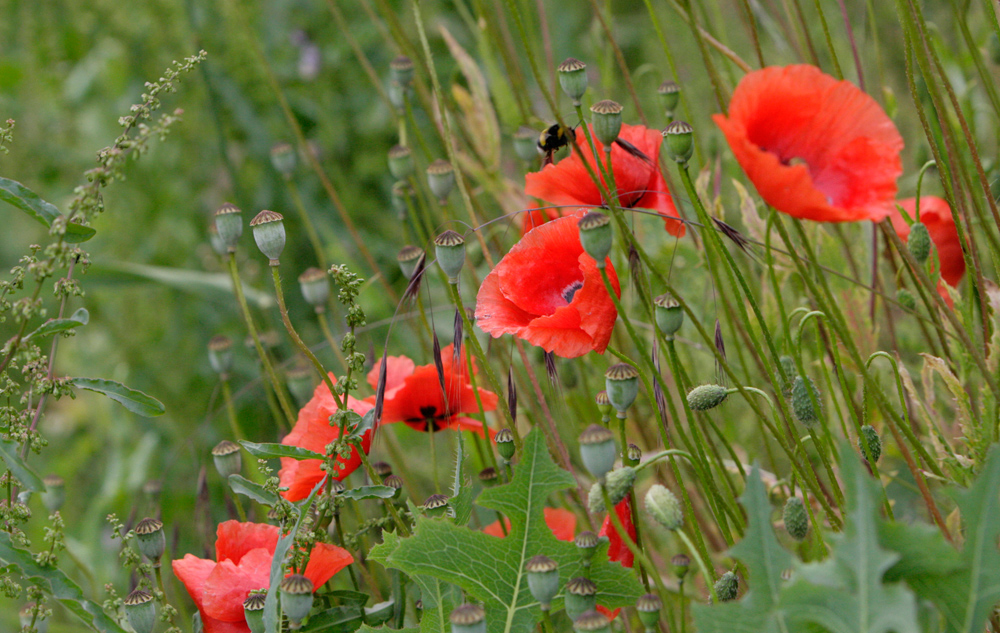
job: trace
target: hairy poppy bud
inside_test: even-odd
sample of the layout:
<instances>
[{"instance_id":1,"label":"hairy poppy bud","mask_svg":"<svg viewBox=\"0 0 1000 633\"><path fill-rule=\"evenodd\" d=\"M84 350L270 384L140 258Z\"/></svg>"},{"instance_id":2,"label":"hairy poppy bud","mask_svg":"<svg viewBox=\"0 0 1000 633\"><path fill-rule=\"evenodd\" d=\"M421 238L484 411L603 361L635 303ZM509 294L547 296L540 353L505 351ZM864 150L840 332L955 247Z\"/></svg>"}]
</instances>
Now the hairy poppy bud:
<instances>
[{"instance_id":1,"label":"hairy poppy bud","mask_svg":"<svg viewBox=\"0 0 1000 633\"><path fill-rule=\"evenodd\" d=\"M728 397L728 390L721 385L709 384L694 387L687 395L687 401L690 408L696 411L703 411L711 409L721 404Z\"/></svg>"},{"instance_id":2,"label":"hairy poppy bud","mask_svg":"<svg viewBox=\"0 0 1000 633\"><path fill-rule=\"evenodd\" d=\"M239 239L243 233L242 216L240 209L231 203L224 203L215 211L215 224L219 238L223 244L225 244L228 252L235 252Z\"/></svg>"},{"instance_id":3,"label":"hairy poppy bud","mask_svg":"<svg viewBox=\"0 0 1000 633\"><path fill-rule=\"evenodd\" d=\"M323 311L328 301L330 293L330 288L329 279L326 272L316 267L309 267L298 278L301 292L306 301L318 311Z\"/></svg>"},{"instance_id":4,"label":"hairy poppy bud","mask_svg":"<svg viewBox=\"0 0 1000 633\"><path fill-rule=\"evenodd\" d=\"M911 311L916 309L916 298L908 289L904 288L898 289L896 299L903 308Z\"/></svg>"},{"instance_id":5,"label":"hairy poppy bud","mask_svg":"<svg viewBox=\"0 0 1000 633\"><path fill-rule=\"evenodd\" d=\"M587 578L583 577L576 577L569 580L566 585L565 590L564 604L567 615L574 620L586 611L594 609L596 605L596 600L597 588L594 582Z\"/></svg>"},{"instance_id":6,"label":"hairy poppy bud","mask_svg":"<svg viewBox=\"0 0 1000 633\"><path fill-rule=\"evenodd\" d=\"M479 472L478 477L485 487L491 487L497 484L498 478L498 474L496 468L492 467L488 467Z\"/></svg>"},{"instance_id":7,"label":"hairy poppy bud","mask_svg":"<svg viewBox=\"0 0 1000 633\"><path fill-rule=\"evenodd\" d=\"M791 389L791 398L792 410L797 420L808 427L813 425L818 419L818 413L814 405L813 400L818 404L820 395L818 390L810 378L801 376L796 376Z\"/></svg>"},{"instance_id":8,"label":"hairy poppy bud","mask_svg":"<svg viewBox=\"0 0 1000 633\"><path fill-rule=\"evenodd\" d=\"M679 304L671 294L666 293L657 297L653 300L655 309L654 314L657 325L663 333L667 340L672 340L677 332L683 324L684 316L683 310Z\"/></svg>"},{"instance_id":9,"label":"hairy poppy bud","mask_svg":"<svg viewBox=\"0 0 1000 633\"><path fill-rule=\"evenodd\" d=\"M44 505L49 512L55 512L59 510L65 502L66 495L65 490L65 483L62 477L55 475L48 475L43 478L43 483L45 487L45 491L41 493L41 499Z\"/></svg>"},{"instance_id":10,"label":"hairy poppy bud","mask_svg":"<svg viewBox=\"0 0 1000 633\"><path fill-rule=\"evenodd\" d=\"M636 607L640 620L647 631L655 631L663 604L660 598L655 594L650 593L642 596L637 600Z\"/></svg>"},{"instance_id":11,"label":"hairy poppy bud","mask_svg":"<svg viewBox=\"0 0 1000 633\"><path fill-rule=\"evenodd\" d=\"M663 131L663 136L666 141L669 156L676 162L682 164L686 164L693 154L693 127L685 121L675 120L668 125Z\"/></svg>"},{"instance_id":12,"label":"hairy poppy bud","mask_svg":"<svg viewBox=\"0 0 1000 633\"><path fill-rule=\"evenodd\" d=\"M593 129L595 137L605 146L605 150L609 150L618 137L622 126L622 116L623 106L611 100L602 100L591 106Z\"/></svg>"},{"instance_id":13,"label":"hairy poppy bud","mask_svg":"<svg viewBox=\"0 0 1000 633\"><path fill-rule=\"evenodd\" d=\"M591 531L583 531L576 536L574 542L581 556L582 562L585 568L589 567L594 554L601 538Z\"/></svg>"},{"instance_id":14,"label":"hairy poppy bud","mask_svg":"<svg viewBox=\"0 0 1000 633\"><path fill-rule=\"evenodd\" d=\"M272 147L270 154L271 161L274 169L287 178L291 176L295 169L296 165L296 157L294 148L289 143L281 143Z\"/></svg>"},{"instance_id":15,"label":"hairy poppy bud","mask_svg":"<svg viewBox=\"0 0 1000 633\"><path fill-rule=\"evenodd\" d=\"M801 499L797 497L790 497L786 502L783 511L783 520L786 530L792 538L798 541L802 541L807 535L809 528L809 517Z\"/></svg>"},{"instance_id":16,"label":"hairy poppy bud","mask_svg":"<svg viewBox=\"0 0 1000 633\"><path fill-rule=\"evenodd\" d=\"M684 578L689 571L691 562L689 557L684 554L677 554L671 558L671 565L675 574L679 581L683 581Z\"/></svg>"},{"instance_id":17,"label":"hairy poppy bud","mask_svg":"<svg viewBox=\"0 0 1000 633\"><path fill-rule=\"evenodd\" d=\"M578 222L580 241L585 252L594 259L598 268L604 268L606 264L606 259L612 247L612 230L609 217L601 212L594 211L586 214Z\"/></svg>"},{"instance_id":18,"label":"hairy poppy bud","mask_svg":"<svg viewBox=\"0 0 1000 633\"><path fill-rule=\"evenodd\" d=\"M680 503L674 494L667 488L660 484L654 484L647 492L644 499L647 512L661 525L671 531L677 530L683 523L683 513Z\"/></svg>"},{"instance_id":19,"label":"hairy poppy bud","mask_svg":"<svg viewBox=\"0 0 1000 633\"><path fill-rule=\"evenodd\" d=\"M390 62L390 76L391 80L396 82L402 86L409 86L412 82L415 74L413 61L408 57L404 55L400 55Z\"/></svg>"},{"instance_id":20,"label":"hairy poppy bud","mask_svg":"<svg viewBox=\"0 0 1000 633\"><path fill-rule=\"evenodd\" d=\"M428 497L425 502L422 508L427 516L436 518L447 515L449 508L449 496L441 494L436 494Z\"/></svg>"},{"instance_id":21,"label":"hairy poppy bud","mask_svg":"<svg viewBox=\"0 0 1000 633\"><path fill-rule=\"evenodd\" d=\"M151 633L156 621L156 606L151 593L141 589L135 589L123 601L127 620L135 633Z\"/></svg>"},{"instance_id":22,"label":"hairy poppy bud","mask_svg":"<svg viewBox=\"0 0 1000 633\"><path fill-rule=\"evenodd\" d=\"M784 355L779 358L779 363L782 371L785 377L785 382L783 386L783 391L786 397L790 397L792 384L797 374L797 369L794 360L791 356Z\"/></svg>"},{"instance_id":23,"label":"hairy poppy bud","mask_svg":"<svg viewBox=\"0 0 1000 633\"><path fill-rule=\"evenodd\" d=\"M271 266L277 266L279 258L285 245L286 238L282 215L276 212L268 210L263 210L252 219L250 223L256 244L263 254L269 258Z\"/></svg>"},{"instance_id":24,"label":"hairy poppy bud","mask_svg":"<svg viewBox=\"0 0 1000 633\"><path fill-rule=\"evenodd\" d=\"M436 257L438 264L448 277L450 283L454 284L458 283L458 277L464 265L466 253L465 242L464 238L455 231L447 230L439 235L434 239Z\"/></svg>"},{"instance_id":25,"label":"hairy poppy bud","mask_svg":"<svg viewBox=\"0 0 1000 633\"><path fill-rule=\"evenodd\" d=\"M564 92L572 101L575 107L580 105L582 96L584 95L588 87L588 79L586 71L586 63L571 57L562 62L557 68L559 82L561 87Z\"/></svg>"},{"instance_id":26,"label":"hairy poppy bud","mask_svg":"<svg viewBox=\"0 0 1000 633\"><path fill-rule=\"evenodd\" d=\"M729 571L722 575L715 584L714 588L720 602L728 602L736 599L739 587L738 578L733 572Z\"/></svg>"},{"instance_id":27,"label":"hairy poppy bud","mask_svg":"<svg viewBox=\"0 0 1000 633\"><path fill-rule=\"evenodd\" d=\"M875 429L870 425L865 425L861 427L861 432L864 436L864 440L859 436L858 444L861 451L862 455L867 461L877 463L881 455L882 449L882 443L880 437ZM865 445L863 441L867 441L870 452L870 459L868 451L865 450Z\"/></svg>"},{"instance_id":28,"label":"hairy poppy bud","mask_svg":"<svg viewBox=\"0 0 1000 633\"><path fill-rule=\"evenodd\" d=\"M599 482L595 482L592 486L588 496L588 508L591 514L601 514L607 511L603 498L603 493L605 489L612 504L617 505L626 497L636 478L636 473L633 468L626 466L607 473L604 486Z\"/></svg>"},{"instance_id":29,"label":"hairy poppy bud","mask_svg":"<svg viewBox=\"0 0 1000 633\"><path fill-rule=\"evenodd\" d=\"M408 202L414 194L414 190L407 181L398 181L393 186L391 190L391 200L393 208L397 213L397 217L401 220L405 220L408 212Z\"/></svg>"},{"instance_id":30,"label":"hairy poppy bud","mask_svg":"<svg viewBox=\"0 0 1000 633\"><path fill-rule=\"evenodd\" d=\"M495 441L497 449L501 457L505 462L509 463L513 456L516 449L512 433L509 428L503 428L495 435Z\"/></svg>"},{"instance_id":31,"label":"hairy poppy bud","mask_svg":"<svg viewBox=\"0 0 1000 633\"><path fill-rule=\"evenodd\" d=\"M607 616L595 610L591 609L581 614L573 620L573 625L574 631L581 633L610 633L610 621Z\"/></svg>"},{"instance_id":32,"label":"hairy poppy bud","mask_svg":"<svg viewBox=\"0 0 1000 633\"><path fill-rule=\"evenodd\" d=\"M214 447L211 452L215 466L220 475L223 479L227 479L231 475L241 473L241 461L240 446L230 441L223 440Z\"/></svg>"},{"instance_id":33,"label":"hairy poppy bud","mask_svg":"<svg viewBox=\"0 0 1000 633\"><path fill-rule=\"evenodd\" d=\"M143 555L151 561L158 562L165 550L165 536L163 532L163 522L154 518L143 518L136 526L134 530L137 538L138 548Z\"/></svg>"},{"instance_id":34,"label":"hairy poppy bud","mask_svg":"<svg viewBox=\"0 0 1000 633\"><path fill-rule=\"evenodd\" d=\"M314 586L311 580L302 574L293 574L283 579L279 586L279 592L282 610L288 618L293 629L299 628L301 622L308 614L312 607Z\"/></svg>"},{"instance_id":35,"label":"hairy poppy bud","mask_svg":"<svg viewBox=\"0 0 1000 633\"><path fill-rule=\"evenodd\" d=\"M618 363L607 370L605 374L606 381L605 386L609 400L618 413L618 417L624 418L627 410L634 402L638 393L638 383L639 373L635 367L627 363Z\"/></svg>"},{"instance_id":36,"label":"hairy poppy bud","mask_svg":"<svg viewBox=\"0 0 1000 633\"><path fill-rule=\"evenodd\" d=\"M659 99L668 119L672 118L678 104L680 95L680 87L674 81L666 80L659 86L657 91Z\"/></svg>"},{"instance_id":37,"label":"hairy poppy bud","mask_svg":"<svg viewBox=\"0 0 1000 633\"><path fill-rule=\"evenodd\" d=\"M581 457L585 466L592 475L599 480L603 479L606 473L613 468L616 456L616 450L614 436L607 428L597 425L591 425L580 435L579 440Z\"/></svg>"},{"instance_id":38,"label":"hairy poppy bud","mask_svg":"<svg viewBox=\"0 0 1000 633\"><path fill-rule=\"evenodd\" d=\"M515 133L513 137L513 143L515 152L520 159L526 163L533 164L537 162L539 155L538 146L539 132L532 128L525 126L521 126Z\"/></svg>"},{"instance_id":39,"label":"hairy poppy bud","mask_svg":"<svg viewBox=\"0 0 1000 633\"><path fill-rule=\"evenodd\" d=\"M438 159L431 163L426 170L429 188L434 195L444 204L454 187L456 182L456 178L452 164L448 160Z\"/></svg>"},{"instance_id":40,"label":"hairy poppy bud","mask_svg":"<svg viewBox=\"0 0 1000 633\"><path fill-rule=\"evenodd\" d=\"M388 162L389 170L393 177L398 180L405 180L414 173L415 169L414 162L411 149L407 146L397 145L391 148L388 153Z\"/></svg>"},{"instance_id":41,"label":"hairy poppy bud","mask_svg":"<svg viewBox=\"0 0 1000 633\"><path fill-rule=\"evenodd\" d=\"M547 611L551 601L558 592L559 584L558 564L544 555L537 555L528 560L525 566L529 588L532 595L540 604L543 611Z\"/></svg>"},{"instance_id":42,"label":"hairy poppy bud","mask_svg":"<svg viewBox=\"0 0 1000 633\"><path fill-rule=\"evenodd\" d=\"M485 610L481 605L469 603L466 603L454 609L449 616L449 620L451 624L451 633L486 633Z\"/></svg>"},{"instance_id":43,"label":"hairy poppy bud","mask_svg":"<svg viewBox=\"0 0 1000 633\"><path fill-rule=\"evenodd\" d=\"M926 225L921 222L916 222L911 225L907 243L908 249L918 263L922 264L926 262L930 254L932 242Z\"/></svg>"},{"instance_id":44,"label":"hairy poppy bud","mask_svg":"<svg viewBox=\"0 0 1000 633\"><path fill-rule=\"evenodd\" d=\"M251 590L248 598L243 602L245 619L252 633L264 633L265 630L263 618L267 589Z\"/></svg>"}]
</instances>

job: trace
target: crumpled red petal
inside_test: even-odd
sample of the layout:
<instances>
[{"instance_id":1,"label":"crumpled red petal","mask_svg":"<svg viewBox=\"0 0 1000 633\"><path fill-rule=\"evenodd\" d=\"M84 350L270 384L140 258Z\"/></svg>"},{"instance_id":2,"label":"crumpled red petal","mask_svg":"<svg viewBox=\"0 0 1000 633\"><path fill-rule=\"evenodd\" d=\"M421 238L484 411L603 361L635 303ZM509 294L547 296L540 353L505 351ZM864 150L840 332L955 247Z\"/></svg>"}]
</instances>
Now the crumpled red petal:
<instances>
[{"instance_id":1,"label":"crumpled red petal","mask_svg":"<svg viewBox=\"0 0 1000 633\"><path fill-rule=\"evenodd\" d=\"M203 612L214 619L231 622L243 621L245 618L243 604L251 590L269 587L270 569L274 550L259 548L248 551L237 565L228 559L219 561L203 585Z\"/></svg>"},{"instance_id":2,"label":"crumpled red petal","mask_svg":"<svg viewBox=\"0 0 1000 633\"><path fill-rule=\"evenodd\" d=\"M926 226L937 251L941 269L941 278L953 287L958 286L966 271L966 264L950 207L945 199L933 196L920 196L921 220ZM897 210L889 217L896 232L904 242L908 240L910 228ZM911 217L915 218L916 198L908 198L898 202ZM947 297L947 291L942 295Z\"/></svg>"},{"instance_id":3,"label":"crumpled red petal","mask_svg":"<svg viewBox=\"0 0 1000 633\"><path fill-rule=\"evenodd\" d=\"M556 538L562 541L573 541L575 537L576 523L576 516L571 512L565 509L544 507L543 510L545 522ZM498 520L483 528L483 532L489 535L501 538L506 537ZM505 517L504 523L509 533L510 527L510 520Z\"/></svg>"},{"instance_id":4,"label":"crumpled red petal","mask_svg":"<svg viewBox=\"0 0 1000 633\"><path fill-rule=\"evenodd\" d=\"M244 523L233 519L219 524L217 528L216 553L216 561L230 560L237 565L246 553L255 549L262 548L272 552L275 550L280 535L278 526L254 523Z\"/></svg>"},{"instance_id":5,"label":"crumpled red petal","mask_svg":"<svg viewBox=\"0 0 1000 633\"><path fill-rule=\"evenodd\" d=\"M354 561L352 555L345 549L329 543L317 543L310 554L310 558L303 575L310 579L314 586L314 590L318 589L336 574Z\"/></svg>"}]
</instances>

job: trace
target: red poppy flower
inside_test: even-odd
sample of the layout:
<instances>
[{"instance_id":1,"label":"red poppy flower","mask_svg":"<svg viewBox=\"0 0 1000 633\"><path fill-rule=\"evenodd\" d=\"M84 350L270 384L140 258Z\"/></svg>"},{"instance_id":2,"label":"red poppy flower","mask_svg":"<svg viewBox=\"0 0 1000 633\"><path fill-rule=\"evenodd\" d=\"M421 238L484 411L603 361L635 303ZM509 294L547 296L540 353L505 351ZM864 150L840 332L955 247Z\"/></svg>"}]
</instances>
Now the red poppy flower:
<instances>
[{"instance_id":1,"label":"red poppy flower","mask_svg":"<svg viewBox=\"0 0 1000 633\"><path fill-rule=\"evenodd\" d=\"M594 260L584 252L580 242L576 217L564 217L545 224L531 231L518 242L485 278L477 296L475 314L479 328L495 337L512 334L559 356L570 358L580 356L592 351L603 353L609 342L617 316L616 309L604 286L602 278ZM620 296L619 280L609 260L605 260L606 269L616 295Z\"/></svg>"},{"instance_id":2,"label":"red poppy flower","mask_svg":"<svg viewBox=\"0 0 1000 633\"><path fill-rule=\"evenodd\" d=\"M793 65L786 67L769 67L747 74L738 85L730 103L728 117L714 114L713 119L722 130L737 160L764 200L778 210L797 218L828 222L867 220L879 221L890 214L897 189L896 180L902 171L900 156L903 141L895 126L875 100L847 81L838 81L811 65Z\"/></svg>"},{"instance_id":3,"label":"red poppy flower","mask_svg":"<svg viewBox=\"0 0 1000 633\"><path fill-rule=\"evenodd\" d=\"M920 201L920 219L926 226L937 253L941 269L941 278L951 286L958 286L966 270L965 261L950 207L944 199L931 196L921 196ZM910 228L897 210L889 217L896 232L905 243L908 239ZM916 202L915 197L899 201L899 203L911 218L915 218ZM941 295L947 296L946 292Z\"/></svg>"},{"instance_id":4,"label":"red poppy flower","mask_svg":"<svg viewBox=\"0 0 1000 633\"><path fill-rule=\"evenodd\" d=\"M654 210L664 217L666 231L678 237L685 235L685 225L677 219L678 215L671 195L659 169L660 148L663 138L661 132L641 126L622 125L619 138L631 144L641 151L651 160L651 164L627 152L617 144L613 145L611 153L612 168L620 206L627 208L642 208ZM592 179L579 154L573 152L569 157L558 162L544 166L541 171L526 174L525 194L555 205L604 206L604 201L597 186ZM600 174L582 128L575 131L577 142L587 162L600 177ZM594 137L597 153L604 163L603 145ZM530 217L531 222L544 221L544 216L537 214ZM526 220L525 224L530 228L531 224Z\"/></svg>"},{"instance_id":5,"label":"red poppy flower","mask_svg":"<svg viewBox=\"0 0 1000 633\"><path fill-rule=\"evenodd\" d=\"M271 525L228 521L217 526L216 561L201 559L190 554L172 562L172 570L184 585L199 610L206 633L249 633L250 629L245 621L243 603L251 591L269 587L270 568L279 537L279 528ZM317 543L310 554L309 561L303 573L318 588L354 560L346 550L331 544Z\"/></svg>"},{"instance_id":6,"label":"red poppy flower","mask_svg":"<svg viewBox=\"0 0 1000 633\"><path fill-rule=\"evenodd\" d=\"M338 409L337 404L324 381L315 389L313 398L300 410L296 424L290 433L282 440L282 444L301 447L320 453L326 454L326 447L340 436L339 427L331 426L329 419ZM290 488L282 495L291 502L306 498L327 473L321 470L322 459L298 460L282 457L279 475L281 486ZM338 457L338 472L334 479L343 480L361 465L361 459L355 447L347 458ZM373 408L374 404L348 396L347 404L348 409L362 416ZM366 454L370 451L373 431L369 429L362 438L362 447ZM334 384L336 379L330 374Z\"/></svg>"},{"instance_id":7,"label":"red poppy flower","mask_svg":"<svg viewBox=\"0 0 1000 633\"><path fill-rule=\"evenodd\" d=\"M631 568L634 562L634 555L624 542L612 523L609 515L605 518L598 536L607 536L609 540L608 556L610 561L617 562L626 567ZM631 507L629 497L626 497L616 505L615 510L622 525L626 530L630 539L635 543L636 531L632 519ZM619 613L620 609L611 610L599 604L597 609L610 619L614 619Z\"/></svg>"},{"instance_id":8,"label":"red poppy flower","mask_svg":"<svg viewBox=\"0 0 1000 633\"><path fill-rule=\"evenodd\" d=\"M437 431L443 429L468 430L485 437L483 422L459 414L480 412L476 396L477 391L484 411L496 410L498 395L481 388L474 389L471 384L468 369L464 362L454 363L454 345L449 345L441 351L445 390L443 391L437 370L434 364L417 367L412 360L404 356L386 357L386 386L381 423L402 422L418 431ZM368 375L368 383L376 389L381 365L377 365ZM373 404L376 396L371 396L365 401ZM489 428L490 438L496 434ZM473 372L478 372L473 360Z\"/></svg>"},{"instance_id":9,"label":"red poppy flower","mask_svg":"<svg viewBox=\"0 0 1000 633\"><path fill-rule=\"evenodd\" d=\"M562 541L571 541L575 540L576 516L569 510L545 507L543 509L545 522L556 538ZM498 520L486 526L482 531L489 535L502 538L506 536ZM510 520L504 517L504 523L508 533L510 529Z\"/></svg>"}]
</instances>

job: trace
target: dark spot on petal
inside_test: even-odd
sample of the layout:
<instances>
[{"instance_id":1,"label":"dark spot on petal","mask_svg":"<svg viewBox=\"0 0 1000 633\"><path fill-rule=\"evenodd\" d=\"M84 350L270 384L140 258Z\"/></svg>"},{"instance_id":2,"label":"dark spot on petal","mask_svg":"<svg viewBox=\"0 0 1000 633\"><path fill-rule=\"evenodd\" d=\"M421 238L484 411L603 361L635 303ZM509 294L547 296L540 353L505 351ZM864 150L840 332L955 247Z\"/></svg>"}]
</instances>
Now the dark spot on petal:
<instances>
[{"instance_id":1,"label":"dark spot on petal","mask_svg":"<svg viewBox=\"0 0 1000 633\"><path fill-rule=\"evenodd\" d=\"M561 293L563 298L567 303L571 303L577 291L583 287L583 281L575 281L565 288Z\"/></svg>"}]
</instances>

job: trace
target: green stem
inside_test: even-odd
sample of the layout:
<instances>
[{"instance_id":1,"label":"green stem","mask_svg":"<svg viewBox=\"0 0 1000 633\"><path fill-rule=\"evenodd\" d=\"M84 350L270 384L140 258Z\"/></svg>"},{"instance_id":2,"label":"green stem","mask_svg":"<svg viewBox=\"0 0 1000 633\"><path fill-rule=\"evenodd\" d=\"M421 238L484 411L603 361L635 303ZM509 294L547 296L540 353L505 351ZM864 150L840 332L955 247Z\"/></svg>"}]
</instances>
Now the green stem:
<instances>
[{"instance_id":1,"label":"green stem","mask_svg":"<svg viewBox=\"0 0 1000 633\"><path fill-rule=\"evenodd\" d=\"M713 604L718 604L718 598L714 586L716 579L714 574L714 570L710 570L696 548L693 545L690 538L682 528L678 528L675 532L685 544L698 565L709 588L712 598Z\"/></svg>"},{"instance_id":2,"label":"green stem","mask_svg":"<svg viewBox=\"0 0 1000 633\"><path fill-rule=\"evenodd\" d=\"M633 555L635 560L649 573L657 587L661 600L665 600L669 594L656 568L642 550L636 545L623 525L609 496L605 485L601 484L600 487L606 509L611 522L622 541Z\"/></svg>"},{"instance_id":3,"label":"green stem","mask_svg":"<svg viewBox=\"0 0 1000 633\"><path fill-rule=\"evenodd\" d=\"M300 193L297 186L291 177L286 177L285 180L293 200L294 205L305 229L320 268L326 271L329 267L323 248L321 240L315 227L311 220L302 200Z\"/></svg>"},{"instance_id":4,"label":"green stem","mask_svg":"<svg viewBox=\"0 0 1000 633\"><path fill-rule=\"evenodd\" d=\"M227 417L235 442L244 438L239 428L236 414L232 399L231 389L229 383L228 376L224 376L221 381L223 397L227 413Z\"/></svg>"}]
</instances>

